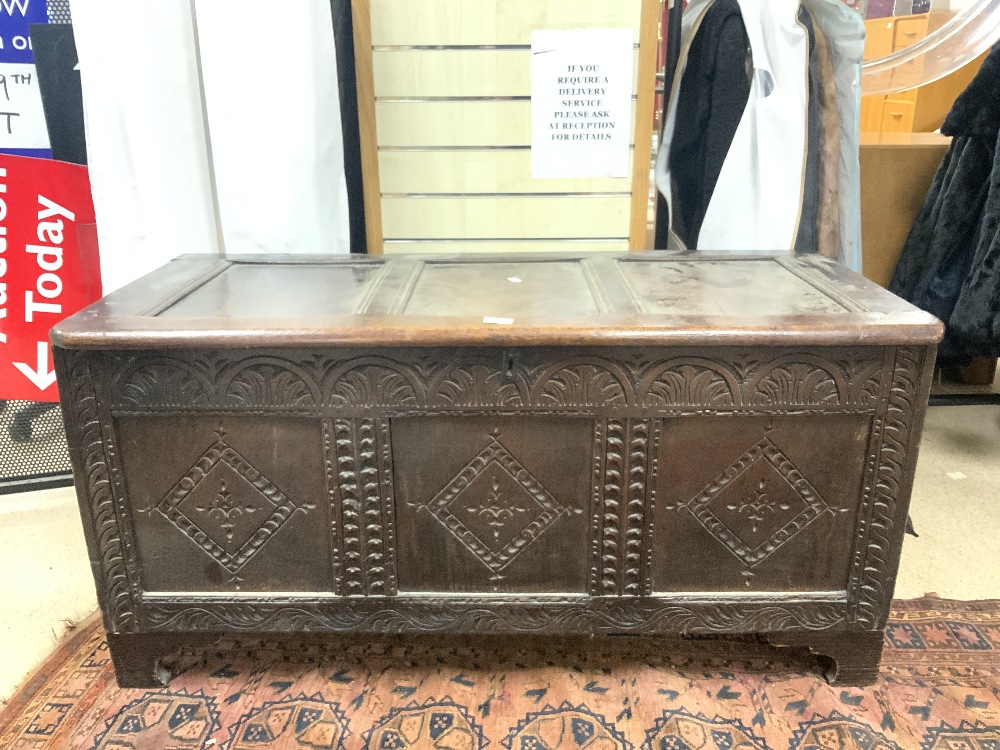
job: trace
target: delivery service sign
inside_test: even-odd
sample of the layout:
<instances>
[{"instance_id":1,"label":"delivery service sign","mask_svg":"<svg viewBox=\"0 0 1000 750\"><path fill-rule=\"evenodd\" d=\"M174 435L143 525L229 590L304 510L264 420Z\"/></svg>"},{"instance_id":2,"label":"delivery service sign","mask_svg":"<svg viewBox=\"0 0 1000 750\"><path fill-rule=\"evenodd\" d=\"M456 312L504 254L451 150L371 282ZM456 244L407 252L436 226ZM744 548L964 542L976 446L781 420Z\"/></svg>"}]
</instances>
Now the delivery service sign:
<instances>
[{"instance_id":1,"label":"delivery service sign","mask_svg":"<svg viewBox=\"0 0 1000 750\"><path fill-rule=\"evenodd\" d=\"M101 297L99 260L93 228L95 217L86 167L56 161L19 156L0 155L0 399L39 401L57 401L58 397L48 335L53 325Z\"/></svg>"}]
</instances>

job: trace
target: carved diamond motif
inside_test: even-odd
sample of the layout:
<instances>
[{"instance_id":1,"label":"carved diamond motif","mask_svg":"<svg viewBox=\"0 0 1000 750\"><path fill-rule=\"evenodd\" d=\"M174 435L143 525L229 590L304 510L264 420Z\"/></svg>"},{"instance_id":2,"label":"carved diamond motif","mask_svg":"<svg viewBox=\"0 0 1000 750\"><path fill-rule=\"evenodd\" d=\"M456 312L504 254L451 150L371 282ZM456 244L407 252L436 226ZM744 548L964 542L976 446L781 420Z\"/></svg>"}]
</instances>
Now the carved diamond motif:
<instances>
[{"instance_id":1,"label":"carved diamond motif","mask_svg":"<svg viewBox=\"0 0 1000 750\"><path fill-rule=\"evenodd\" d=\"M296 505L244 458L226 443L221 432L219 438L160 502L157 507L172 523L234 576L284 524L297 509Z\"/></svg>"},{"instance_id":2,"label":"carved diamond motif","mask_svg":"<svg viewBox=\"0 0 1000 750\"><path fill-rule=\"evenodd\" d=\"M807 526L830 507L791 462L770 439L766 437L745 453L686 505L709 533L724 545L749 568L759 564Z\"/></svg>"},{"instance_id":3,"label":"carved diamond motif","mask_svg":"<svg viewBox=\"0 0 1000 750\"><path fill-rule=\"evenodd\" d=\"M494 436L487 446L426 505L429 511L479 560L494 573L494 579L498 580L500 571L536 540L559 516L570 513L520 463Z\"/></svg>"}]
</instances>

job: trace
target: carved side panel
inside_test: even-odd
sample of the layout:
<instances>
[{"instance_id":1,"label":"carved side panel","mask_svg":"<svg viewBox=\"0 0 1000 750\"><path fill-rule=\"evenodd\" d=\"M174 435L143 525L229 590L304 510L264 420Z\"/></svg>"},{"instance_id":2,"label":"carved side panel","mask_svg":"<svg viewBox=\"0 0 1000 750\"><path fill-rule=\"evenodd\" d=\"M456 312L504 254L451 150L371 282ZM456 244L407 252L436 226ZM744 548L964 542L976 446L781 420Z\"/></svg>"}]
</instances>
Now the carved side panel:
<instances>
[{"instance_id":1,"label":"carved side panel","mask_svg":"<svg viewBox=\"0 0 1000 750\"><path fill-rule=\"evenodd\" d=\"M327 441L327 481L329 493L333 501L330 514L339 537L333 546L341 551L337 567L339 574L339 593L346 596L391 596L396 593L393 509L388 427L383 420L368 419L348 420L337 419L327 424L325 429L333 442Z\"/></svg>"},{"instance_id":2,"label":"carved side panel","mask_svg":"<svg viewBox=\"0 0 1000 750\"><path fill-rule=\"evenodd\" d=\"M609 419L604 422L599 433L604 435L603 453L596 464L600 468L595 502L600 509L595 544L596 559L592 569L590 592L593 596L625 595L636 596L650 593L647 567L650 560L648 522L652 515L650 499L655 480L656 447L659 430L659 420L632 419L628 420Z\"/></svg>"},{"instance_id":3,"label":"carved side panel","mask_svg":"<svg viewBox=\"0 0 1000 750\"><path fill-rule=\"evenodd\" d=\"M91 560L106 626L110 632L124 633L137 631L139 623L128 575L120 522L116 510L108 459L104 442L92 366L95 355L84 352L72 352L56 349L55 353L67 431Z\"/></svg>"},{"instance_id":4,"label":"carved side panel","mask_svg":"<svg viewBox=\"0 0 1000 750\"><path fill-rule=\"evenodd\" d=\"M929 375L924 350L903 347L887 354L887 368L891 373L891 383L884 385L884 394L874 421L870 469L866 476L855 564L852 569L851 594L852 607L851 620L859 626L871 629L883 627L887 617L897 570L914 470L913 453L925 407L923 403Z\"/></svg>"}]
</instances>

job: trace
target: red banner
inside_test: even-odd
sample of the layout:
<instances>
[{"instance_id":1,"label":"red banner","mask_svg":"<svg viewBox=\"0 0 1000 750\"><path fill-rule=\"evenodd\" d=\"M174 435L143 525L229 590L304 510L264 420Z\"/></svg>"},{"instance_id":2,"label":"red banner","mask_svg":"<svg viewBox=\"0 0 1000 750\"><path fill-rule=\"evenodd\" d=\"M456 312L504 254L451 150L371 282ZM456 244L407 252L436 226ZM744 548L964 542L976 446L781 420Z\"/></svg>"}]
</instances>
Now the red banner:
<instances>
[{"instance_id":1,"label":"red banner","mask_svg":"<svg viewBox=\"0 0 1000 750\"><path fill-rule=\"evenodd\" d=\"M0 155L0 400L58 401L48 334L53 325L101 297L100 268L94 228L95 219L87 167L45 159Z\"/></svg>"}]
</instances>

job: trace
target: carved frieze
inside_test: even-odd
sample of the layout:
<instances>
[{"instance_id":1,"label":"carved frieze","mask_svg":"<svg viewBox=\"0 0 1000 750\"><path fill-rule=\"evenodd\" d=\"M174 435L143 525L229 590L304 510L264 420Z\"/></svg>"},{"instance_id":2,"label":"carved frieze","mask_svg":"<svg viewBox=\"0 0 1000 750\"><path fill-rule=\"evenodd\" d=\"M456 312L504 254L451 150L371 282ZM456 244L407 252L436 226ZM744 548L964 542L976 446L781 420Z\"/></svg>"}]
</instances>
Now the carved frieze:
<instances>
[{"instance_id":1,"label":"carved frieze","mask_svg":"<svg viewBox=\"0 0 1000 750\"><path fill-rule=\"evenodd\" d=\"M464 409L545 410L549 409L686 411L699 410L770 413L814 409L875 410L881 362L878 351L844 349L830 350L828 358L812 352L715 350L677 351L658 359L640 350L626 349L540 353L524 349L516 357L500 350L458 357L446 350L387 353L344 352L342 357L289 352L246 356L233 352L217 353L193 352L117 355L112 367L117 373L112 385L113 405L119 411L223 409L328 413L341 409L381 408L432 411Z\"/></svg>"},{"instance_id":2,"label":"carved frieze","mask_svg":"<svg viewBox=\"0 0 1000 750\"><path fill-rule=\"evenodd\" d=\"M756 602L680 602L635 597L617 598L597 598L585 603L578 598L534 597L527 599L439 598L359 599L349 607L335 601L295 600L276 597L260 602L153 598L146 605L150 626L157 631L215 631L222 629L249 632L305 632L321 630L330 632L497 633L595 633L608 632L663 633L739 633L793 631L824 631L844 624L844 604L832 601L763 600Z\"/></svg>"}]
</instances>

